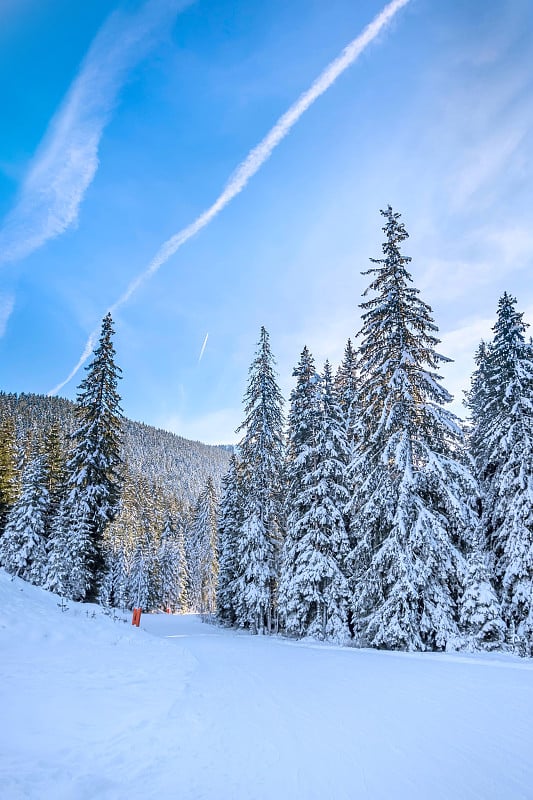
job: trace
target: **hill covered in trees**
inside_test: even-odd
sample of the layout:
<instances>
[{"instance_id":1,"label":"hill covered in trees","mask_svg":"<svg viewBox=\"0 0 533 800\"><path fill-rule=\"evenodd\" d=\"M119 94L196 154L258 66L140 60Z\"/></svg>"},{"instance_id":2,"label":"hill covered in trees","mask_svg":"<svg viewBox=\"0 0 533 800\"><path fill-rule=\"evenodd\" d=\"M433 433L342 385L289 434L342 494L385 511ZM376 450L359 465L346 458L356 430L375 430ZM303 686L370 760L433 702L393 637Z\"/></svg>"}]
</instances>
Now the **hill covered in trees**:
<instances>
[{"instance_id":1,"label":"hill covered in trees","mask_svg":"<svg viewBox=\"0 0 533 800\"><path fill-rule=\"evenodd\" d=\"M222 477L228 469L231 448L223 445L217 446L189 440L170 432L140 422L124 419L121 457L131 474L159 487L167 494L188 505L194 505L210 475L218 489ZM64 398L24 393L16 394L0 392L0 426L13 420L17 449L20 457L42 439L45 432L57 425L62 447L66 449L66 441L76 428L75 413L75 403Z\"/></svg>"}]
</instances>

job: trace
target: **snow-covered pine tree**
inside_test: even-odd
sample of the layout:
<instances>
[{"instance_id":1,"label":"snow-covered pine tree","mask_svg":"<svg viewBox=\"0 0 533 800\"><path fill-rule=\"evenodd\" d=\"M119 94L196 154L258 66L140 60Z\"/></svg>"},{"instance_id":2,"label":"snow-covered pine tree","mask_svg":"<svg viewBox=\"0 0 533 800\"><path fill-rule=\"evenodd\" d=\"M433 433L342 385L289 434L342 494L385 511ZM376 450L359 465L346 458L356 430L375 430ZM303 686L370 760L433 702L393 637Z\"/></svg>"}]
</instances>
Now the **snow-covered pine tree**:
<instances>
[{"instance_id":1,"label":"snow-covered pine tree","mask_svg":"<svg viewBox=\"0 0 533 800\"><path fill-rule=\"evenodd\" d=\"M468 438L469 449L475 463L476 473L482 490L491 470L489 463L489 455L488 432L491 427L490 423L491 407L491 398L492 390L490 385L489 364L491 345L482 340L479 345L474 358L476 367L471 379L471 386L465 397L465 404L470 413L470 426Z\"/></svg>"},{"instance_id":2,"label":"snow-covered pine tree","mask_svg":"<svg viewBox=\"0 0 533 800\"><path fill-rule=\"evenodd\" d=\"M91 362L87 368L87 374L80 385L76 408L78 427L73 436L74 448L67 466L67 502L71 523L71 552L75 551L76 543L72 536L76 531L80 535L79 551L85 561L85 569L79 562L80 576L76 582L79 590L90 579L85 593L94 599L96 595L99 581L104 569L105 556L102 547L102 539L105 528L113 519L117 511L122 481L120 473L121 463L119 452L121 435L122 417L117 385L121 369L115 365L115 352L112 341L114 327L109 312L103 319L100 339ZM90 538L90 548L86 540L88 534Z\"/></svg>"},{"instance_id":3,"label":"snow-covered pine tree","mask_svg":"<svg viewBox=\"0 0 533 800\"><path fill-rule=\"evenodd\" d=\"M45 523L48 510L49 494L46 485L46 470L43 456L38 456L31 460L24 470L21 494L8 513L4 535L0 540L0 563L10 573L38 585L43 584L46 566Z\"/></svg>"},{"instance_id":4,"label":"snow-covered pine tree","mask_svg":"<svg viewBox=\"0 0 533 800\"><path fill-rule=\"evenodd\" d=\"M237 618L237 597L238 587L235 582L238 571L237 553L239 536L243 523L243 499L242 470L234 452L231 457L229 469L222 481L222 492L219 506L218 529L219 567L217 591L217 617L224 623L228 625L235 625Z\"/></svg>"},{"instance_id":5,"label":"snow-covered pine tree","mask_svg":"<svg viewBox=\"0 0 533 800\"><path fill-rule=\"evenodd\" d=\"M362 328L359 334L359 373L361 377L362 438L357 444L351 470L355 488L349 506L352 530L357 537L350 562L355 575L353 607L359 640L372 646L399 649L441 649L458 635L458 601L466 566L459 547L470 539L475 518L468 497L476 494L476 484L463 459L462 432L455 417L442 406L452 398L442 386L436 369L446 359L435 351L438 341L430 307L419 298L407 268L410 259L401 253L400 246L409 235L390 206L382 213L386 219L382 259L371 259L374 265L367 273L373 276L365 295L374 294L362 304Z\"/></svg>"},{"instance_id":6,"label":"snow-covered pine tree","mask_svg":"<svg viewBox=\"0 0 533 800\"><path fill-rule=\"evenodd\" d=\"M65 458L59 424L54 422L47 430L44 437L43 450L45 455L46 473L46 483L49 494L49 507L45 527L45 538L49 540L54 520L58 514L61 501L66 494L65 477Z\"/></svg>"},{"instance_id":7,"label":"snow-covered pine tree","mask_svg":"<svg viewBox=\"0 0 533 800\"><path fill-rule=\"evenodd\" d=\"M107 527L104 533L103 544L103 550L105 554L105 567L99 588L99 600L105 606L126 609L130 604L129 581L133 556L138 538L143 535L141 510L145 493L144 482L137 480L125 468L123 486L117 512L113 520Z\"/></svg>"},{"instance_id":8,"label":"snow-covered pine tree","mask_svg":"<svg viewBox=\"0 0 533 800\"><path fill-rule=\"evenodd\" d=\"M344 571L349 544L343 514L349 495L345 483L349 453L345 425L341 409L334 396L330 364L326 362L320 385L311 377L314 392L310 396L311 403L310 416L317 415L316 422L309 422L311 431L316 424L316 429L298 452L291 450L296 465L300 460L305 461L308 471L302 475L302 483L289 512L286 545L280 591L280 595L287 632L299 635L307 635L343 643L349 638L347 616L349 601L349 587ZM291 496L296 492L296 486L291 484ZM293 422L298 421L291 412ZM289 441L293 443L290 432Z\"/></svg>"},{"instance_id":9,"label":"snow-covered pine tree","mask_svg":"<svg viewBox=\"0 0 533 800\"><path fill-rule=\"evenodd\" d=\"M343 359L335 377L335 393L344 418L347 435L348 444L351 446L356 435L360 415L359 408L359 379L357 369L357 354L352 344L351 339L348 339L345 349Z\"/></svg>"},{"instance_id":10,"label":"snow-covered pine tree","mask_svg":"<svg viewBox=\"0 0 533 800\"><path fill-rule=\"evenodd\" d=\"M131 563L131 567L128 582L128 604L130 608L140 608L144 610L150 610L153 606L155 583L156 555L153 538L153 533L151 529L149 520L147 515L143 515L142 524L142 530L137 537Z\"/></svg>"},{"instance_id":11,"label":"snow-covered pine tree","mask_svg":"<svg viewBox=\"0 0 533 800\"><path fill-rule=\"evenodd\" d=\"M47 565L44 587L62 597L71 597L71 588L70 584L71 568L69 549L69 539L70 521L66 502L64 498L60 503L56 513L50 524L49 533L47 543L48 550Z\"/></svg>"},{"instance_id":12,"label":"snow-covered pine tree","mask_svg":"<svg viewBox=\"0 0 533 800\"><path fill-rule=\"evenodd\" d=\"M499 302L493 340L487 355L487 370L490 393L484 418L488 467L483 475L484 503L483 517L485 534L494 557L496 579L501 598L503 615L508 627L508 638L518 651L529 655L533 652L533 346L525 338L526 324L521 313L516 310L516 299L505 292Z\"/></svg>"},{"instance_id":13,"label":"snow-covered pine tree","mask_svg":"<svg viewBox=\"0 0 533 800\"><path fill-rule=\"evenodd\" d=\"M244 399L245 420L238 430L245 432L239 446L245 491L243 509L243 523L239 535L237 555L238 572L235 581L238 597L237 624L256 633L270 633L277 628L277 588L279 568L279 555L282 537L283 401L276 379L268 332L262 327L255 357L250 367L248 387Z\"/></svg>"},{"instance_id":14,"label":"snow-covered pine tree","mask_svg":"<svg viewBox=\"0 0 533 800\"><path fill-rule=\"evenodd\" d=\"M93 560L93 547L87 509L80 501L76 506L79 510L78 518L72 519L72 497L61 500L57 513L52 522L46 544L48 553L44 587L61 596L74 600L84 600L91 583L91 567Z\"/></svg>"},{"instance_id":15,"label":"snow-covered pine tree","mask_svg":"<svg viewBox=\"0 0 533 800\"><path fill-rule=\"evenodd\" d=\"M0 536L2 536L6 523L8 514L16 499L17 493L17 487L16 472L17 468L16 445L16 433L14 419L10 416L6 415L0 422Z\"/></svg>"},{"instance_id":16,"label":"snow-covered pine tree","mask_svg":"<svg viewBox=\"0 0 533 800\"><path fill-rule=\"evenodd\" d=\"M465 589L461 602L460 619L464 648L471 650L490 650L501 649L505 641L506 627L501 614L501 607L493 585L493 577L489 558L484 546L482 533L478 530L474 538L473 546L468 558L468 570Z\"/></svg>"},{"instance_id":17,"label":"snow-covered pine tree","mask_svg":"<svg viewBox=\"0 0 533 800\"><path fill-rule=\"evenodd\" d=\"M314 359L306 345L291 376L296 377L296 384L290 395L290 405L288 421L286 462L285 466L286 490L286 531L282 549L279 594L279 605L281 624L285 630L296 635L302 635L304 628L303 615L293 590L294 581L301 535L300 528L300 520L307 510L307 505L300 505L303 490L308 477L315 469L315 453L320 422L320 399L319 388L320 378L316 370Z\"/></svg>"},{"instance_id":18,"label":"snow-covered pine tree","mask_svg":"<svg viewBox=\"0 0 533 800\"><path fill-rule=\"evenodd\" d=\"M187 606L187 587L188 579L183 534L181 527L175 523L169 510L166 511L157 557L157 597L160 605L165 609L169 608L173 611L185 611Z\"/></svg>"},{"instance_id":19,"label":"snow-covered pine tree","mask_svg":"<svg viewBox=\"0 0 533 800\"><path fill-rule=\"evenodd\" d=\"M193 609L200 613L214 614L216 610L216 594L218 578L217 519L217 499L212 480L208 478L206 485L200 494L195 508L190 535L192 561L189 565L190 594L189 599Z\"/></svg>"}]
</instances>

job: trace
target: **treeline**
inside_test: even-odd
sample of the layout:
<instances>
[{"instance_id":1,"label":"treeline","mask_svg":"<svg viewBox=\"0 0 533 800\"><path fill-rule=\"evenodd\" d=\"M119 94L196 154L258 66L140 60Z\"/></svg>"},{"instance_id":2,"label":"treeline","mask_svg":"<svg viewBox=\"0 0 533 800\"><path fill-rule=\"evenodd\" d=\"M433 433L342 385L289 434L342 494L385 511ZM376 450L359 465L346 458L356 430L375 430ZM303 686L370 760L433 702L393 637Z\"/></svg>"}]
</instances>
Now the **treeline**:
<instances>
[{"instance_id":1,"label":"treeline","mask_svg":"<svg viewBox=\"0 0 533 800\"><path fill-rule=\"evenodd\" d=\"M230 458L226 448L201 445L123 418L117 388L120 370L115 364L112 321L108 314L103 322L100 341L80 388L76 404L57 398L0 394L0 563L8 571L64 597L79 600L88 599L119 607L168 608L176 611L202 607L206 597L213 594L205 580L198 580L197 573L203 571L216 533L216 490Z\"/></svg>"},{"instance_id":2,"label":"treeline","mask_svg":"<svg viewBox=\"0 0 533 800\"><path fill-rule=\"evenodd\" d=\"M362 305L362 325L335 375L327 362L320 371L306 346L295 369L287 421L267 331L262 328L245 395L242 438L235 453L190 442L122 418L110 315L103 320L101 337L74 405L62 400L0 394L0 563L10 572L72 599L93 599L110 606L216 612L221 623L259 633L277 632L363 646L409 650L506 649L524 655L533 655L533 346L515 298L505 292L499 302L493 340L480 343L466 405L470 416L466 425L445 408L452 398L442 384L438 367L449 359L438 353L438 331L429 308L414 287L402 246L408 235L398 213L385 210L383 257L372 261ZM221 501L216 498L223 471Z\"/></svg>"},{"instance_id":3,"label":"treeline","mask_svg":"<svg viewBox=\"0 0 533 800\"><path fill-rule=\"evenodd\" d=\"M268 334L263 327L245 398L243 437L224 482L219 515L218 615L222 622L258 633L277 632L373 647L411 650L472 649L509 649L526 656L533 652L533 346L515 299L506 293L499 302L493 340L480 345L476 358L477 367L466 400L471 420L466 426L444 407L452 398L442 384L438 366L449 360L437 352L439 342L431 308L421 299L408 270L410 259L400 251L409 234L389 205L385 212L383 257L372 261L355 348L349 340L341 366L334 378L328 362L320 373L306 347L295 370L286 435L284 431L283 402L277 385Z\"/></svg>"}]
</instances>

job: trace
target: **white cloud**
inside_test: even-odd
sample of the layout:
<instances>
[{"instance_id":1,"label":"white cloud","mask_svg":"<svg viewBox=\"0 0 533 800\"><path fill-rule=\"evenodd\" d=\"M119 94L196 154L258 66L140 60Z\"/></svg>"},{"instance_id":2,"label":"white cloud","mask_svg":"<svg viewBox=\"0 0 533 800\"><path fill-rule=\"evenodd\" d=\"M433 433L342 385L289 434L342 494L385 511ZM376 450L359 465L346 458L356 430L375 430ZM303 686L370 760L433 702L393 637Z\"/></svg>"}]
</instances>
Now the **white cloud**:
<instances>
[{"instance_id":1,"label":"white cloud","mask_svg":"<svg viewBox=\"0 0 533 800\"><path fill-rule=\"evenodd\" d=\"M6 330L7 324L13 310L15 299L13 295L0 294L0 338L3 336Z\"/></svg>"},{"instance_id":2,"label":"white cloud","mask_svg":"<svg viewBox=\"0 0 533 800\"><path fill-rule=\"evenodd\" d=\"M0 262L22 259L51 239L60 235L77 222L81 202L98 169L98 149L103 132L117 101L117 97L130 71L146 54L164 28L174 17L178 11L191 3L184 0L149 0L135 13L115 12L108 19L95 37L78 73L58 111L53 118L35 156L21 188L17 202L6 218L0 232Z\"/></svg>"}]
</instances>

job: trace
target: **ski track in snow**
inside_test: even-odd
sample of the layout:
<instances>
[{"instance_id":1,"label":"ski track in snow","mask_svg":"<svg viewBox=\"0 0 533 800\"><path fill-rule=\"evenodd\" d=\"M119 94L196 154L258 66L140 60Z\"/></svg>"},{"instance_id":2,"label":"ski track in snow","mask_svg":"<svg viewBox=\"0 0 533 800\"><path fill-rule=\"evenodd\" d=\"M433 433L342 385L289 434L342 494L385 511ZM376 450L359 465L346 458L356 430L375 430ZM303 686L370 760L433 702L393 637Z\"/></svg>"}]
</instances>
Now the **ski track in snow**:
<instances>
[{"instance_id":1,"label":"ski track in snow","mask_svg":"<svg viewBox=\"0 0 533 800\"><path fill-rule=\"evenodd\" d=\"M71 603L64 614L57 607L57 598L0 572L0 797L4 800L167 800L392 800L533 800L533 662L504 655L404 654L325 646L312 641L296 642L279 637L254 637L204 624L195 616L143 615L140 629L105 618L97 607Z\"/></svg>"}]
</instances>

